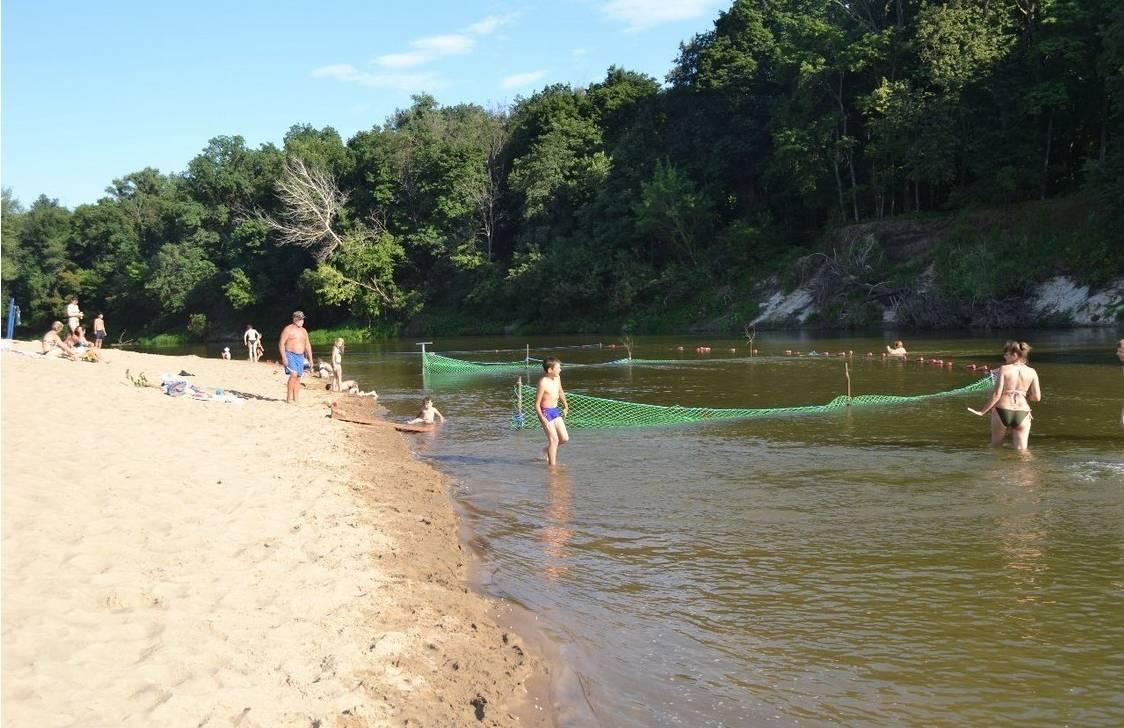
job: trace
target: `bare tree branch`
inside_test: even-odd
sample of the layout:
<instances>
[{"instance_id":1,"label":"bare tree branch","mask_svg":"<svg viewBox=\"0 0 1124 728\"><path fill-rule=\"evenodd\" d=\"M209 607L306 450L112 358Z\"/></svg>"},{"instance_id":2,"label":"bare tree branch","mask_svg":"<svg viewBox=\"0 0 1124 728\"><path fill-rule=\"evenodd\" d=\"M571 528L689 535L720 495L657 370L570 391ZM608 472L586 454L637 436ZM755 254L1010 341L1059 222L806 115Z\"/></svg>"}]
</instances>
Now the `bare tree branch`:
<instances>
[{"instance_id":1,"label":"bare tree branch","mask_svg":"<svg viewBox=\"0 0 1124 728\"><path fill-rule=\"evenodd\" d=\"M300 157L291 157L287 160L285 173L277 184L277 193L283 209L278 217L259 215L277 233L281 243L310 249L317 261L324 261L344 242L333 228L349 196L341 191L331 175L307 164Z\"/></svg>"}]
</instances>

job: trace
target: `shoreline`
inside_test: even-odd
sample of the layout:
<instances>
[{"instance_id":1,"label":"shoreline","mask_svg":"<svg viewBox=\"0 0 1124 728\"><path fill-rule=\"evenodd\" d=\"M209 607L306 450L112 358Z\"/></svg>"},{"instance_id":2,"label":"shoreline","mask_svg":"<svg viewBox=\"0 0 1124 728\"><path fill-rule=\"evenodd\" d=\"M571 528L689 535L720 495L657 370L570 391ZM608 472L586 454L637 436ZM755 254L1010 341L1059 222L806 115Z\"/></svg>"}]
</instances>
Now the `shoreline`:
<instances>
[{"instance_id":1,"label":"shoreline","mask_svg":"<svg viewBox=\"0 0 1124 728\"><path fill-rule=\"evenodd\" d=\"M73 723L239 725L308 725L310 721L352 727L393 724L555 725L549 664L517 618L504 622L518 608L472 589L476 557L460 539L463 522L447 476L415 455L396 431L330 421L326 405L334 398L309 377L296 407L283 403L284 381L277 365L105 350L98 365L3 352L3 692L6 720L48 725ZM169 397L157 389L135 387L124 378L127 368L158 382L160 372L191 371L193 385L248 395L243 405ZM15 351L36 351L38 342L14 342Z\"/></svg>"}]
</instances>

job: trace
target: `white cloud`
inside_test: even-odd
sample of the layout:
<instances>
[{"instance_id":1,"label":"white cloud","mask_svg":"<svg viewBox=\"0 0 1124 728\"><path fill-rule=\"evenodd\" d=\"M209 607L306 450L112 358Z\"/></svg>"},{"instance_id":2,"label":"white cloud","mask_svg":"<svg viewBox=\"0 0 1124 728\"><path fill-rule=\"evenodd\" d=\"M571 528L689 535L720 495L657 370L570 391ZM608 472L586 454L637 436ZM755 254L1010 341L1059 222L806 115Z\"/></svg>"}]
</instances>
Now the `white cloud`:
<instances>
[{"instance_id":1,"label":"white cloud","mask_svg":"<svg viewBox=\"0 0 1124 728\"><path fill-rule=\"evenodd\" d=\"M341 82L370 87L391 87L405 90L432 89L443 84L441 77L434 72L401 72L430 62L441 57L471 53L477 44L473 35L488 35L514 18L515 14L504 16L489 16L468 26L465 32L444 34L424 37L410 42L408 50L380 55L372 60L373 65L387 70L374 72L361 70L350 64L336 64L323 66L310 71L313 78L330 78Z\"/></svg>"},{"instance_id":2,"label":"white cloud","mask_svg":"<svg viewBox=\"0 0 1124 728\"><path fill-rule=\"evenodd\" d=\"M441 56L468 54L475 45L475 40L459 33L427 37L416 40L411 43L413 50L400 53L385 54L374 59L374 63L385 68L401 69L421 65Z\"/></svg>"},{"instance_id":3,"label":"white cloud","mask_svg":"<svg viewBox=\"0 0 1124 728\"><path fill-rule=\"evenodd\" d=\"M479 21L468 26L466 31L478 35L488 35L492 33L499 27L509 22L513 16L510 15L506 16L489 16Z\"/></svg>"},{"instance_id":4,"label":"white cloud","mask_svg":"<svg viewBox=\"0 0 1124 728\"><path fill-rule=\"evenodd\" d=\"M628 31L635 31L663 23L685 20L698 17L723 4L720 0L611 0L602 7L602 12L610 18L626 23Z\"/></svg>"},{"instance_id":5,"label":"white cloud","mask_svg":"<svg viewBox=\"0 0 1124 728\"><path fill-rule=\"evenodd\" d=\"M518 88L527 86L541 79L546 75L546 71L541 70L536 71L521 73L510 75L502 79L500 84L502 88L509 89Z\"/></svg>"},{"instance_id":6,"label":"white cloud","mask_svg":"<svg viewBox=\"0 0 1124 728\"><path fill-rule=\"evenodd\" d=\"M464 54L470 52L475 44L474 40L466 36L458 34L449 34L445 35L433 36L414 41L411 45L422 52L427 52L435 56L446 55Z\"/></svg>"},{"instance_id":7,"label":"white cloud","mask_svg":"<svg viewBox=\"0 0 1124 728\"><path fill-rule=\"evenodd\" d=\"M431 55L417 51L389 54L382 55L375 59L375 63L386 68L407 68L422 64L431 59Z\"/></svg>"},{"instance_id":8,"label":"white cloud","mask_svg":"<svg viewBox=\"0 0 1124 728\"><path fill-rule=\"evenodd\" d=\"M437 74L428 72L407 74L401 73L373 73L362 71L349 64L333 64L313 69L310 74L313 78L330 78L340 82L353 84L371 88L394 88L406 91L433 90L442 85L441 77Z\"/></svg>"}]
</instances>

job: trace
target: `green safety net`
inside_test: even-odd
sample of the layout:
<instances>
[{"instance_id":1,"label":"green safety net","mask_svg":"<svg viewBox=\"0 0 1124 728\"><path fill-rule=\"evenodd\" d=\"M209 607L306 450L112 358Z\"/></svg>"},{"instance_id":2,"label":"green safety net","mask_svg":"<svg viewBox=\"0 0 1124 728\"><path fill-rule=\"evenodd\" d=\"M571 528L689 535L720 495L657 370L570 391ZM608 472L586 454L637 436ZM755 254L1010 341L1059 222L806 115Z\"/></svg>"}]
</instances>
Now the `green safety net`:
<instances>
[{"instance_id":1,"label":"green safety net","mask_svg":"<svg viewBox=\"0 0 1124 728\"><path fill-rule=\"evenodd\" d=\"M827 404L771 408L706 408L656 405L614 400L585 395L567 393L566 398L570 408L565 422L569 428L641 427L691 423L716 420L729 420L826 413L850 407L868 407L910 403L985 391L992 387L993 381L990 376L971 384L948 391L910 396L882 395L838 396ZM539 422L534 403L536 391L533 387L515 384L514 388L512 426L517 429L539 427Z\"/></svg>"},{"instance_id":2,"label":"green safety net","mask_svg":"<svg viewBox=\"0 0 1124 728\"><path fill-rule=\"evenodd\" d=\"M482 362L457 359L430 352L426 352L423 358L423 371L428 374L449 374L513 372L529 368L541 369L542 359L532 357L526 360L501 362ZM676 364L677 360L645 360L624 358L600 363L565 363L564 368L641 365Z\"/></svg>"}]
</instances>

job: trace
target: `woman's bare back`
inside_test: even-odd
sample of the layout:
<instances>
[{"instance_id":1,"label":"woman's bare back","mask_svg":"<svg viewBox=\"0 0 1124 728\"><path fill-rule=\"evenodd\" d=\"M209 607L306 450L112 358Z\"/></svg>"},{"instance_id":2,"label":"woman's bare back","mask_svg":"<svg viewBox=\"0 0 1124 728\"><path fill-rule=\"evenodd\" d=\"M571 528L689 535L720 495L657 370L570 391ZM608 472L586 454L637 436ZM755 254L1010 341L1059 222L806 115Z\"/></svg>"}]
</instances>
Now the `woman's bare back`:
<instances>
[{"instance_id":1,"label":"woman's bare back","mask_svg":"<svg viewBox=\"0 0 1124 728\"><path fill-rule=\"evenodd\" d=\"M1029 401L1038 401L1040 397L1037 374L1034 369L1023 363L1003 365L1000 369L1000 386L1002 394L998 405L1005 409L1012 410L1030 410Z\"/></svg>"}]
</instances>

